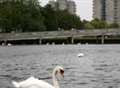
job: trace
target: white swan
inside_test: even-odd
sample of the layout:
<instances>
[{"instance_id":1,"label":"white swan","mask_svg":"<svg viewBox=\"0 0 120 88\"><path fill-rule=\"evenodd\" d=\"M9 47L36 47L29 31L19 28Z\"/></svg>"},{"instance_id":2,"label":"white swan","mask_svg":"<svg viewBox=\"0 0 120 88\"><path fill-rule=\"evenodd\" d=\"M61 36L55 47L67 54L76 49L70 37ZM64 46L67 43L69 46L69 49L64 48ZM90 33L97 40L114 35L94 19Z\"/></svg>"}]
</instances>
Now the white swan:
<instances>
[{"instance_id":1,"label":"white swan","mask_svg":"<svg viewBox=\"0 0 120 88\"><path fill-rule=\"evenodd\" d=\"M8 43L7 46L12 46L12 44L10 43Z\"/></svg>"},{"instance_id":2,"label":"white swan","mask_svg":"<svg viewBox=\"0 0 120 88\"><path fill-rule=\"evenodd\" d=\"M42 80L36 79L38 78L31 77L24 81L20 82L11 81L13 82L11 83L15 86L13 87L20 88L59 88L59 84L57 80L57 77L64 77L64 69L60 66L56 66L58 67L54 67L56 68L54 69L52 74L53 78L53 86L50 84Z\"/></svg>"},{"instance_id":3,"label":"white swan","mask_svg":"<svg viewBox=\"0 0 120 88\"><path fill-rule=\"evenodd\" d=\"M84 55L84 53L80 53L76 56L81 57L85 56Z\"/></svg>"}]
</instances>

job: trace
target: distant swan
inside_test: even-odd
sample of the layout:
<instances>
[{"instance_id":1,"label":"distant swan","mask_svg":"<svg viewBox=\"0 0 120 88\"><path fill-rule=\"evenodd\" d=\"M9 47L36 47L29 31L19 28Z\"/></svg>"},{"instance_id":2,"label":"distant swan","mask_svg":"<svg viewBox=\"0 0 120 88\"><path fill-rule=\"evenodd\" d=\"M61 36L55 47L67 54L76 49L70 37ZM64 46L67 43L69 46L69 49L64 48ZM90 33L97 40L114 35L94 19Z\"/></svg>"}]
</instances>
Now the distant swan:
<instances>
[{"instance_id":1,"label":"distant swan","mask_svg":"<svg viewBox=\"0 0 120 88\"><path fill-rule=\"evenodd\" d=\"M76 56L81 57L85 56L84 55L83 53L80 53Z\"/></svg>"},{"instance_id":2,"label":"distant swan","mask_svg":"<svg viewBox=\"0 0 120 88\"><path fill-rule=\"evenodd\" d=\"M12 44L10 43L8 43L7 46L12 46Z\"/></svg>"},{"instance_id":3,"label":"distant swan","mask_svg":"<svg viewBox=\"0 0 120 88\"><path fill-rule=\"evenodd\" d=\"M38 78L31 77L21 82L18 82L12 81L12 85L13 83L14 87L19 88L59 88L59 84L56 77L60 76L58 77L64 77L64 69L60 66L56 66L58 67L54 67L56 68L54 69L52 74L53 80L53 86L50 84L42 80L36 79Z\"/></svg>"}]
</instances>

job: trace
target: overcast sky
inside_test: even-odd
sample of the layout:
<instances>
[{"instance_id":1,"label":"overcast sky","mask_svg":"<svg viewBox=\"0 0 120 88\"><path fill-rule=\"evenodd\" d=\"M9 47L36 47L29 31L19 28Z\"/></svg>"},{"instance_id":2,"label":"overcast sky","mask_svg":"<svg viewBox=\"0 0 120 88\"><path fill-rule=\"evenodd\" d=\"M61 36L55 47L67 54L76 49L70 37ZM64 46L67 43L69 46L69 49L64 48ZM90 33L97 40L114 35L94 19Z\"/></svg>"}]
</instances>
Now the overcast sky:
<instances>
[{"instance_id":1,"label":"overcast sky","mask_svg":"<svg viewBox=\"0 0 120 88\"><path fill-rule=\"evenodd\" d=\"M76 1L75 2L77 6L77 13L80 17L82 19L91 20L92 18L92 0L74 0L72 1ZM49 0L40 0L42 5L43 5L47 4Z\"/></svg>"}]
</instances>

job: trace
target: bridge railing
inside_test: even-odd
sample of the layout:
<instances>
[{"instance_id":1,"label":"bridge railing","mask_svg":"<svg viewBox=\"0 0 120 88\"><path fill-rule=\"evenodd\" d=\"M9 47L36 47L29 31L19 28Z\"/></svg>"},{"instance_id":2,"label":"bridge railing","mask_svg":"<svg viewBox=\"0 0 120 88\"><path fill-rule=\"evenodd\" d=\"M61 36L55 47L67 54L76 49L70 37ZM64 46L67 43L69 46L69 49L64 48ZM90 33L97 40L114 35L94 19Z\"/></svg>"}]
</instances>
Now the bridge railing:
<instances>
[{"instance_id":1,"label":"bridge railing","mask_svg":"<svg viewBox=\"0 0 120 88\"><path fill-rule=\"evenodd\" d=\"M5 40L10 39L32 39L33 38L34 39L48 37L58 37L67 36L65 37L70 36L92 36L93 35L94 36L101 35L105 34L103 35L120 35L120 29L93 29L95 30L91 29L91 30L84 29L82 30L78 30L64 31L52 31L38 32L32 32L18 33L0 33L0 40L4 40L7 39Z\"/></svg>"}]
</instances>

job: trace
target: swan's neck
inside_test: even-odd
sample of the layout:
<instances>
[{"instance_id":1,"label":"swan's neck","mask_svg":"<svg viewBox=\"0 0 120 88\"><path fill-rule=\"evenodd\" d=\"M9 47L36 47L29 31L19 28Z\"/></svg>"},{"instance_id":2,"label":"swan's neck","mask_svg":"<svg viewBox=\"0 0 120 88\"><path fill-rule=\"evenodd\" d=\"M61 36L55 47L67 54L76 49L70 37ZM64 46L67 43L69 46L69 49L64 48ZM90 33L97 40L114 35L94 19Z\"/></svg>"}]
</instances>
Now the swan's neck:
<instances>
[{"instance_id":1,"label":"swan's neck","mask_svg":"<svg viewBox=\"0 0 120 88\"><path fill-rule=\"evenodd\" d=\"M59 85L59 84L54 72L53 73L53 84L55 88L60 88Z\"/></svg>"}]
</instances>

